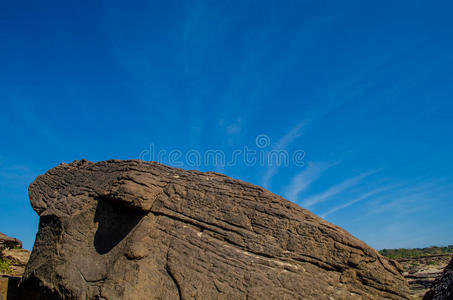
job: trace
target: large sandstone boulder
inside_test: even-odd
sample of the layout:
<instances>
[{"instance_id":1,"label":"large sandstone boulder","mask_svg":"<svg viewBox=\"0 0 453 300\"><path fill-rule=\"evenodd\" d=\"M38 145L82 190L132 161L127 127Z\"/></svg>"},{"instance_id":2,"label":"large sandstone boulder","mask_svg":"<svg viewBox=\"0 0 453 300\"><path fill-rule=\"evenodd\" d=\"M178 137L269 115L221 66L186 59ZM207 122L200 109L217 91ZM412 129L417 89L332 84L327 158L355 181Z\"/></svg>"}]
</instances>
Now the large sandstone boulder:
<instances>
[{"instance_id":1,"label":"large sandstone boulder","mask_svg":"<svg viewBox=\"0 0 453 300\"><path fill-rule=\"evenodd\" d=\"M430 290L426 293L423 299L426 300L448 300L453 299L453 256L451 260L445 269L440 277L434 281L432 286Z\"/></svg>"},{"instance_id":2,"label":"large sandstone boulder","mask_svg":"<svg viewBox=\"0 0 453 300\"><path fill-rule=\"evenodd\" d=\"M172 168L161 164L138 161L110 161L94 163L83 160L60 165L37 178L29 190L32 206L40 217L39 229L33 251L21 284L24 299L278 299L407 299L408 287L397 264L381 256L377 252L342 229L325 221L306 210L260 187L216 173L204 173Z\"/></svg>"}]
</instances>

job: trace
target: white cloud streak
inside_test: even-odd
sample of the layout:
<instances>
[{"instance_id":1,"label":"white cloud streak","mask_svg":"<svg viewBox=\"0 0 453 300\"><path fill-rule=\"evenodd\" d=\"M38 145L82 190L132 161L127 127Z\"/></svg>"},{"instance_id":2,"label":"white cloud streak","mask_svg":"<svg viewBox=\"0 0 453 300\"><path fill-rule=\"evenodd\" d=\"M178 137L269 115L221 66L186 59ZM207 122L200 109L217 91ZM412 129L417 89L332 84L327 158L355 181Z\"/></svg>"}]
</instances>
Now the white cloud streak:
<instances>
[{"instance_id":1,"label":"white cloud streak","mask_svg":"<svg viewBox=\"0 0 453 300\"><path fill-rule=\"evenodd\" d=\"M396 186L394 185L390 186L388 186L374 189L374 190L365 193L345 203L335 207L331 209L324 213L320 214L321 217L324 218L338 211L348 207L356 203L367 199L382 192L389 190L394 187Z\"/></svg>"},{"instance_id":2,"label":"white cloud streak","mask_svg":"<svg viewBox=\"0 0 453 300\"><path fill-rule=\"evenodd\" d=\"M305 190L315 181L321 176L323 172L329 168L335 166L341 162L329 163L317 163L309 162L306 169L300 172L294 176L289 184L285 190L285 195L287 199L291 201L296 202L299 194Z\"/></svg>"},{"instance_id":3,"label":"white cloud streak","mask_svg":"<svg viewBox=\"0 0 453 300\"><path fill-rule=\"evenodd\" d=\"M309 198L305 200L302 204L305 208L309 208L319 203L323 202L332 197L356 185L365 178L379 171L377 170L373 170L359 175L352 178L346 180L330 188L323 192Z\"/></svg>"},{"instance_id":4,"label":"white cloud streak","mask_svg":"<svg viewBox=\"0 0 453 300\"><path fill-rule=\"evenodd\" d=\"M401 211L408 212L410 208L411 210L429 202L434 198L441 198L452 191L453 185L449 184L439 186L438 184L431 182L413 187L409 187L401 189L392 194L375 201L375 208L370 210L368 214L371 215L373 214L384 213L388 211Z\"/></svg>"},{"instance_id":5,"label":"white cloud streak","mask_svg":"<svg viewBox=\"0 0 453 300\"><path fill-rule=\"evenodd\" d=\"M302 121L295 126L281 138L279 140L271 150L284 150L298 138L302 135L303 128L307 125L309 121ZM267 169L263 176L262 181L262 186L269 189L270 182L273 177L278 173L278 166L272 166Z\"/></svg>"}]
</instances>

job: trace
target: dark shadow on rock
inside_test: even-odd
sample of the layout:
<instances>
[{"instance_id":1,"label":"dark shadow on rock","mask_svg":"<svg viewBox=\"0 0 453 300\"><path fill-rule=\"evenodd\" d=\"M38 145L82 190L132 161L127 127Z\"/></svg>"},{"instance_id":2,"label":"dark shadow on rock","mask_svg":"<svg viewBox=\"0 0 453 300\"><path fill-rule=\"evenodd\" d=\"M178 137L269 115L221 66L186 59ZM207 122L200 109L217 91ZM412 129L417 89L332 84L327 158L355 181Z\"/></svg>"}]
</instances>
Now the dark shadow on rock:
<instances>
[{"instance_id":1,"label":"dark shadow on rock","mask_svg":"<svg viewBox=\"0 0 453 300\"><path fill-rule=\"evenodd\" d=\"M50 289L42 284L42 282L32 275L31 277L24 282L20 282L17 290L11 295L8 292L8 300L12 299L13 300L25 300L23 299L32 300L52 300L69 299L73 299L70 294L63 288L61 288L63 295L55 290Z\"/></svg>"},{"instance_id":2,"label":"dark shadow on rock","mask_svg":"<svg viewBox=\"0 0 453 300\"><path fill-rule=\"evenodd\" d=\"M20 278L21 277L10 277L8 281L8 291L7 298L8 300L13 299L20 299L18 298L17 289L19 284Z\"/></svg>"},{"instance_id":3,"label":"dark shadow on rock","mask_svg":"<svg viewBox=\"0 0 453 300\"><path fill-rule=\"evenodd\" d=\"M94 238L94 244L96 251L100 254L106 254L125 238L129 233L141 220L146 214L145 212L133 210L127 208L121 205L99 198L98 199L98 203L95 214L94 222L98 223L98 228Z\"/></svg>"},{"instance_id":4,"label":"dark shadow on rock","mask_svg":"<svg viewBox=\"0 0 453 300\"><path fill-rule=\"evenodd\" d=\"M20 280L20 277L11 276L5 275L0 275L0 300L13 300L20 299L17 294L17 287Z\"/></svg>"}]
</instances>

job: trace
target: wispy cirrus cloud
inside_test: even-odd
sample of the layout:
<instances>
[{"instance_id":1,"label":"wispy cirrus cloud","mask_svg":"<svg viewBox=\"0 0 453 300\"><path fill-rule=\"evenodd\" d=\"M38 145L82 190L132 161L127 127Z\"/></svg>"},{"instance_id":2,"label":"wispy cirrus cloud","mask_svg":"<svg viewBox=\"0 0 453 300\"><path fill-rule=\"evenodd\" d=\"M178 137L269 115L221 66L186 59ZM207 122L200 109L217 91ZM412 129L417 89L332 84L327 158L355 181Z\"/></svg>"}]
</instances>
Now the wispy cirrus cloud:
<instances>
[{"instance_id":1,"label":"wispy cirrus cloud","mask_svg":"<svg viewBox=\"0 0 453 300\"><path fill-rule=\"evenodd\" d=\"M335 185L323 192L313 196L303 201L302 205L307 208L309 208L319 203L323 202L336 195L356 185L365 178L381 170L373 170L361 174L352 178L345 180L339 184Z\"/></svg>"},{"instance_id":2,"label":"wispy cirrus cloud","mask_svg":"<svg viewBox=\"0 0 453 300\"><path fill-rule=\"evenodd\" d=\"M295 126L282 137L278 141L272 148L272 150L285 150L296 140L302 135L303 128L310 122L308 121L302 121ZM267 169L262 178L262 184L265 188L269 188L270 182L273 177L278 173L278 166L273 165Z\"/></svg>"},{"instance_id":3,"label":"wispy cirrus cloud","mask_svg":"<svg viewBox=\"0 0 453 300\"><path fill-rule=\"evenodd\" d=\"M418 210L424 205L428 204L434 199L438 200L443 198L450 197L453 193L453 184L442 184L439 182L428 182L413 186L408 186L397 190L393 193L384 197L380 197L371 203L374 208L370 209L368 215L383 213L390 211L410 212Z\"/></svg>"},{"instance_id":4,"label":"wispy cirrus cloud","mask_svg":"<svg viewBox=\"0 0 453 300\"><path fill-rule=\"evenodd\" d=\"M300 172L294 176L289 184L285 189L285 195L288 200L295 202L297 201L297 196L306 189L315 181L321 176L323 172L332 167L339 164L341 162L339 161L332 163L319 163L309 162L306 169Z\"/></svg>"},{"instance_id":5,"label":"wispy cirrus cloud","mask_svg":"<svg viewBox=\"0 0 453 300\"><path fill-rule=\"evenodd\" d=\"M275 149L285 149L298 138L303 134L302 129L311 121L307 120L304 120L295 126L279 140L274 148Z\"/></svg>"},{"instance_id":6,"label":"wispy cirrus cloud","mask_svg":"<svg viewBox=\"0 0 453 300\"><path fill-rule=\"evenodd\" d=\"M303 129L305 129L311 124L324 117L336 109L349 102L354 100L357 96L366 91L369 87L369 85L363 83L361 87L355 87L357 80L346 80L340 84L331 92L326 95L326 100L322 102L324 104L311 109L309 116L295 126L286 134L281 138L273 149L274 150L278 150L285 149L298 138L303 134ZM263 176L262 180L262 184L265 188L269 188L271 179L278 173L278 167L269 167Z\"/></svg>"},{"instance_id":7,"label":"wispy cirrus cloud","mask_svg":"<svg viewBox=\"0 0 453 300\"><path fill-rule=\"evenodd\" d=\"M336 212L346 208L354 204L370 198L376 195L389 190L397 186L395 185L391 185L387 186L378 188L375 189L362 194L355 198L347 202L337 206L319 215L323 218L325 218L330 215Z\"/></svg>"},{"instance_id":8,"label":"wispy cirrus cloud","mask_svg":"<svg viewBox=\"0 0 453 300\"><path fill-rule=\"evenodd\" d=\"M5 185L12 186L21 186L30 184L36 177L37 175L34 171L27 166L18 164L8 165L10 164L5 164L0 160L0 183Z\"/></svg>"}]
</instances>

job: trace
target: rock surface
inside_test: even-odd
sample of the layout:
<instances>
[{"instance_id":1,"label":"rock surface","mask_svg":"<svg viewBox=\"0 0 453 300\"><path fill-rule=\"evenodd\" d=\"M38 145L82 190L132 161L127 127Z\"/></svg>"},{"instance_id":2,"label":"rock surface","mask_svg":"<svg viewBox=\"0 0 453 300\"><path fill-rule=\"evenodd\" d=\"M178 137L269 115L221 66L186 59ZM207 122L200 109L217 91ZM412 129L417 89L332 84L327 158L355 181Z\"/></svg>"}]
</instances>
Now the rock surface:
<instances>
[{"instance_id":1,"label":"rock surface","mask_svg":"<svg viewBox=\"0 0 453 300\"><path fill-rule=\"evenodd\" d=\"M0 300L18 300L25 299L17 295L17 286L21 277L23 274L31 252L25 249L21 249L22 243L17 239L9 237L0 233Z\"/></svg>"},{"instance_id":2,"label":"rock surface","mask_svg":"<svg viewBox=\"0 0 453 300\"><path fill-rule=\"evenodd\" d=\"M453 299L453 256L448 265L442 273L440 277L436 279L430 289L423 298L425 300L448 300Z\"/></svg>"},{"instance_id":3,"label":"rock surface","mask_svg":"<svg viewBox=\"0 0 453 300\"><path fill-rule=\"evenodd\" d=\"M29 189L31 204L40 217L39 229L33 251L20 287L25 299L355 299L408 299L408 287L398 264L383 257L379 253L340 228L327 222L304 209L262 188L212 172L204 173L172 168L156 163L137 161L110 161L94 163L84 160L60 165L37 178Z\"/></svg>"},{"instance_id":4,"label":"rock surface","mask_svg":"<svg viewBox=\"0 0 453 300\"><path fill-rule=\"evenodd\" d=\"M448 265L451 254L445 254L441 255L432 255L419 257L400 259L397 260L404 269L403 276L407 279L411 293L412 299L422 299L423 297L433 284L434 280L440 276L447 265Z\"/></svg>"},{"instance_id":5,"label":"rock surface","mask_svg":"<svg viewBox=\"0 0 453 300\"><path fill-rule=\"evenodd\" d=\"M8 259L12 261L13 265L18 266L26 266L29 259L31 253L29 250L23 249L4 249L1 253L0 257L1 256Z\"/></svg>"},{"instance_id":6,"label":"rock surface","mask_svg":"<svg viewBox=\"0 0 453 300\"><path fill-rule=\"evenodd\" d=\"M9 237L1 233L0 234L0 260L3 262L7 262L9 266L8 268L0 268L0 275L12 276L17 277L21 277L24 272L27 263L31 253L30 251L22 248L22 242L15 238Z\"/></svg>"},{"instance_id":7,"label":"rock surface","mask_svg":"<svg viewBox=\"0 0 453 300\"><path fill-rule=\"evenodd\" d=\"M19 240L15 238L10 237L0 232L0 251L5 248L22 248L22 242Z\"/></svg>"}]
</instances>

